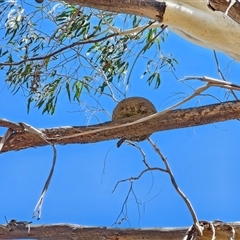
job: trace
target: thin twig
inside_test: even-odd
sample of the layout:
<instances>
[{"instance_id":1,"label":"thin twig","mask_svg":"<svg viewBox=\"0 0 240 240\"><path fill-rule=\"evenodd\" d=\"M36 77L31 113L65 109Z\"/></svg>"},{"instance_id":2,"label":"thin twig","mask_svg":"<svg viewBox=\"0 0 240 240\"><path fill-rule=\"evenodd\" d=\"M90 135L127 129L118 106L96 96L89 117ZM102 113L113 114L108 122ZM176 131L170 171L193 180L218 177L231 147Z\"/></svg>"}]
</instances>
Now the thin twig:
<instances>
[{"instance_id":1,"label":"thin twig","mask_svg":"<svg viewBox=\"0 0 240 240\"><path fill-rule=\"evenodd\" d=\"M54 144L51 144L51 145L53 149L54 154L53 157L52 166L48 177L43 188L41 195L38 202L37 203L34 209L33 215L32 217L38 216L38 220L40 219L41 215L42 207L44 198L48 188L51 181L52 176L54 171L54 168L56 163L56 159L57 153L56 148Z\"/></svg>"},{"instance_id":2,"label":"thin twig","mask_svg":"<svg viewBox=\"0 0 240 240\"><path fill-rule=\"evenodd\" d=\"M216 64L219 76L225 81L226 81L226 80L220 68L220 67L217 55L215 50L213 50L214 56L214 57Z\"/></svg>"},{"instance_id":3,"label":"thin twig","mask_svg":"<svg viewBox=\"0 0 240 240\"><path fill-rule=\"evenodd\" d=\"M111 149L108 149L106 154L105 155L103 166L101 177L101 183L103 183L103 178L105 173L106 163L108 155L110 152L115 146L115 145L111 147L109 148Z\"/></svg>"},{"instance_id":4,"label":"thin twig","mask_svg":"<svg viewBox=\"0 0 240 240\"><path fill-rule=\"evenodd\" d=\"M217 55L215 50L213 50L214 54L214 56L217 67L218 72L221 78L225 81L226 81L226 80L220 68L220 67ZM236 94L235 94L233 90L230 89L230 91L236 100L238 100L238 98Z\"/></svg>"},{"instance_id":5,"label":"thin twig","mask_svg":"<svg viewBox=\"0 0 240 240\"><path fill-rule=\"evenodd\" d=\"M125 140L126 144L131 146L137 148L137 149L140 153L142 155L143 159L142 161L144 165L145 165L147 169L150 169L151 168L147 161L147 159L146 155L141 147L139 147L137 143L127 140L126 141ZM154 179L153 174L151 171L152 183L147 194L149 194L151 191L154 185Z\"/></svg>"},{"instance_id":6,"label":"thin twig","mask_svg":"<svg viewBox=\"0 0 240 240\"><path fill-rule=\"evenodd\" d=\"M25 123L20 123L16 124L10 124L17 127L16 128L19 132L19 127L21 130L22 131L27 131L32 134L36 134L46 142L52 146L54 154L53 153L53 158L52 167L50 171L49 175L43 189L42 193L38 202L34 210L33 217L38 216L38 219L40 219L42 208L43 200L49 185L54 171L54 167L56 162L56 154L57 154L55 145L50 142L47 140L47 136L39 130ZM13 131L10 127L2 139L0 143L0 152L6 141L11 135L13 132ZM8 123L8 121L6 120L4 121Z\"/></svg>"},{"instance_id":7,"label":"thin twig","mask_svg":"<svg viewBox=\"0 0 240 240\"><path fill-rule=\"evenodd\" d=\"M10 63L0 63L0 66L17 66L27 62L41 60L47 59L52 57L70 48L72 48L76 46L83 45L87 44L100 42L118 35L117 33L114 33L107 36L102 37L98 39L92 40L78 41L71 44L67 46L60 48L60 49L53 52L44 56L29 58L22 60L18 62Z\"/></svg>"},{"instance_id":8,"label":"thin twig","mask_svg":"<svg viewBox=\"0 0 240 240\"><path fill-rule=\"evenodd\" d=\"M129 73L126 81L126 85L128 86L130 81L130 77L134 67L139 57L148 46L149 48L150 44L151 44L158 38L160 34L162 34L167 27L167 25L161 26L162 30L157 34L156 35L152 40L151 38L151 41L146 44L139 52L133 62L131 69L130 68ZM150 26L152 23L154 22L150 23Z\"/></svg>"},{"instance_id":9,"label":"thin twig","mask_svg":"<svg viewBox=\"0 0 240 240\"><path fill-rule=\"evenodd\" d=\"M47 143L52 146L53 150L53 157L52 166L48 177L43 188L41 195L34 209L33 216L32 216L33 218L37 216L38 216L38 220L40 219L41 215L42 207L44 198L48 188L51 181L52 176L54 171L54 169L56 162L57 153L55 145L50 142L47 140L47 136L39 130L25 123L20 123L24 130L29 132L33 134L36 134L41 138Z\"/></svg>"},{"instance_id":10,"label":"thin twig","mask_svg":"<svg viewBox=\"0 0 240 240\"><path fill-rule=\"evenodd\" d=\"M66 35L67 30L68 32L71 26L74 22L76 19L80 12L81 13L80 9L82 8L76 8L76 10L67 22L66 22L55 30L55 31L50 38L48 42L48 44L49 44L51 40L55 37L57 33L61 30L62 32L58 37L60 40L61 38L65 33Z\"/></svg>"},{"instance_id":11,"label":"thin twig","mask_svg":"<svg viewBox=\"0 0 240 240\"><path fill-rule=\"evenodd\" d=\"M188 76L184 78L179 81L193 80L195 79L203 81L208 83L210 88L212 86L223 88L225 88L227 89L240 91L240 85L236 84L223 80L221 80L205 76Z\"/></svg>"},{"instance_id":12,"label":"thin twig","mask_svg":"<svg viewBox=\"0 0 240 240\"><path fill-rule=\"evenodd\" d=\"M193 219L194 224L198 229L200 234L201 233L202 235L202 230L201 230L197 216L192 206L190 201L189 201L185 195L180 189L177 184L172 172L166 158L164 156L161 152L157 145L153 143L153 142L149 137L148 139L149 143L151 144L153 148L159 156L160 156L164 163L166 167L168 173L170 177L172 183L175 189L184 201L186 204L190 212Z\"/></svg>"},{"instance_id":13,"label":"thin twig","mask_svg":"<svg viewBox=\"0 0 240 240\"><path fill-rule=\"evenodd\" d=\"M126 197L122 205L121 210L117 218L116 219L115 223L112 224L112 226L116 224L117 224L117 220L119 219L122 214L124 214L124 209L126 206L126 204L130 195L130 194L132 191L132 186L133 182L130 181L131 185L130 183L130 187L129 189ZM127 215L126 214L126 218L124 215L124 220L125 220L129 223Z\"/></svg>"},{"instance_id":14,"label":"thin twig","mask_svg":"<svg viewBox=\"0 0 240 240\"><path fill-rule=\"evenodd\" d=\"M118 223L118 220L123 213L124 217L123 219L128 221L128 220L125 216L123 211L124 209L125 206L126 208L127 200L129 199L130 193L132 193L136 201L138 207L139 217L140 220L141 216L139 207L139 203L136 195L133 189L133 184L135 180L139 180L142 176L145 173L150 171L152 175L152 171L156 171L154 170L161 171L167 173L167 171L168 170L157 167L154 168L150 167L146 160L146 156L142 149L137 145L134 143L130 141L126 141L127 144L137 148L140 152L143 157L143 162L144 164L147 168L142 171L137 177L132 177L121 180L118 181L114 187L114 188L112 191L112 193L116 190L119 184L125 182L129 181L130 183L130 187L126 197L122 205L121 211L120 212L114 224ZM120 222L122 222L121 220ZM152 189L152 186L151 187Z\"/></svg>"},{"instance_id":15,"label":"thin twig","mask_svg":"<svg viewBox=\"0 0 240 240\"><path fill-rule=\"evenodd\" d=\"M129 145L130 145L138 149L141 154L143 158L143 160L142 160L145 166L149 169L150 168L149 164L148 164L146 159L146 155L142 149L141 147L140 147L135 143L131 141L127 140L125 142Z\"/></svg>"},{"instance_id":16,"label":"thin twig","mask_svg":"<svg viewBox=\"0 0 240 240\"><path fill-rule=\"evenodd\" d=\"M159 171L167 173L168 171L165 169L157 167L151 167L146 169L145 169L136 177L132 177L121 180L118 181L114 187L114 190L113 188L112 193L115 192L115 191L120 183L122 183L128 181L132 181L139 180L142 176L144 174L149 171Z\"/></svg>"}]
</instances>

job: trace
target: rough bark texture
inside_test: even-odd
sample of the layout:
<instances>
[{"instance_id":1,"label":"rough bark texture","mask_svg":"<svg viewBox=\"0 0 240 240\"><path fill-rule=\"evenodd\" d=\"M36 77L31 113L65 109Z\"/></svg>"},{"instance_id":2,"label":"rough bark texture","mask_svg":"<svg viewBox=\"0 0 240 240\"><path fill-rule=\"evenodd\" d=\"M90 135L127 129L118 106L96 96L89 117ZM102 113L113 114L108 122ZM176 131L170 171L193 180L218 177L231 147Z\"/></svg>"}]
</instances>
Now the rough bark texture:
<instances>
[{"instance_id":1,"label":"rough bark texture","mask_svg":"<svg viewBox=\"0 0 240 240\"><path fill-rule=\"evenodd\" d=\"M225 12L229 4L229 2L225 0L209 0L209 5L213 10L218 11ZM232 18L235 21L240 24L240 4L238 0L236 0L236 2L230 9L228 13L228 16Z\"/></svg>"},{"instance_id":2,"label":"rough bark texture","mask_svg":"<svg viewBox=\"0 0 240 240\"><path fill-rule=\"evenodd\" d=\"M96 8L100 10L113 11L111 12L124 13L131 14L148 17L148 18L153 19L160 21L162 20L163 15L165 11L166 5L164 1L162 2L158 2L154 0L144 0L146 1L140 0L66 0L65 2L82 5L87 7Z\"/></svg>"},{"instance_id":3,"label":"rough bark texture","mask_svg":"<svg viewBox=\"0 0 240 240\"><path fill-rule=\"evenodd\" d=\"M227 102L220 104L214 104L196 108L191 108L179 110L174 110L162 113L158 113L133 122L129 118L129 123L119 124L115 124L111 122L89 126L82 126L64 127L45 129L40 129L47 137L50 142L57 144L89 143L98 142L112 139L121 138L131 139L132 138L140 135L147 135L155 132L180 128L190 127L240 118L240 101L233 101L231 102ZM0 126L7 127L13 130L13 132L4 145L2 152L5 152L13 150L19 150L32 147L44 146L48 144L40 137L36 134L31 133L23 129L21 123L17 123L15 124L3 119L0 119Z\"/></svg>"},{"instance_id":4,"label":"rough bark texture","mask_svg":"<svg viewBox=\"0 0 240 240\"><path fill-rule=\"evenodd\" d=\"M120 229L116 228L96 227L86 227L77 225L57 224L55 225L37 225L31 226L30 233L28 233L27 227L20 227L10 231L6 227L6 225L0 225L0 239L28 239L51 240L55 239L62 240L141 240L145 239L152 240L182 240L188 229L189 228L161 228L139 229ZM240 240L240 223L232 223L226 224L222 223L215 227L216 235L216 240L229 240L232 235L231 231L234 227L235 233L235 240ZM204 231L204 235L198 239L211 239L212 235L210 228L206 228Z\"/></svg>"}]
</instances>

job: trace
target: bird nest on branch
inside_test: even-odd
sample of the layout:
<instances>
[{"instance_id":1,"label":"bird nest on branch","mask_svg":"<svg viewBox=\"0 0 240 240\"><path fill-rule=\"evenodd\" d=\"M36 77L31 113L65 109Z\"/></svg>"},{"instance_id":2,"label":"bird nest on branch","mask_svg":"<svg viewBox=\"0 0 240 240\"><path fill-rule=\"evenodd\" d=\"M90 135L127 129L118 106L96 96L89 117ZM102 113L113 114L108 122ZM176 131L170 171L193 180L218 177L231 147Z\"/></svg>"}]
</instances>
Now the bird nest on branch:
<instances>
[{"instance_id":1,"label":"bird nest on branch","mask_svg":"<svg viewBox=\"0 0 240 240\"><path fill-rule=\"evenodd\" d=\"M150 116L151 115L157 112L156 108L155 107L148 99L141 97L131 97L125 99L118 103L116 107L113 112L112 119L113 123L121 124L135 121L144 117ZM150 135L141 135L141 129L138 129L138 133L133 137L128 138L128 140L135 141L142 141L147 139Z\"/></svg>"}]
</instances>

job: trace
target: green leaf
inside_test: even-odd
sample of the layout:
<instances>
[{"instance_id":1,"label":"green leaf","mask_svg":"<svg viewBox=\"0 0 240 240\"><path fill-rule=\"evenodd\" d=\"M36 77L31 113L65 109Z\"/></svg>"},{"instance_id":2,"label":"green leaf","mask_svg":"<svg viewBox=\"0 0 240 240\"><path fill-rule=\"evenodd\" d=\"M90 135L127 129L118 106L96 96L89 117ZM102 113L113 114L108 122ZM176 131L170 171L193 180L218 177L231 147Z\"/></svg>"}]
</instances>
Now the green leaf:
<instances>
[{"instance_id":1,"label":"green leaf","mask_svg":"<svg viewBox=\"0 0 240 240\"><path fill-rule=\"evenodd\" d=\"M71 99L70 86L68 79L66 82L66 88L68 96L69 101L71 102Z\"/></svg>"},{"instance_id":2,"label":"green leaf","mask_svg":"<svg viewBox=\"0 0 240 240\"><path fill-rule=\"evenodd\" d=\"M160 86L161 82L160 73L156 72L152 74L147 80L147 81L149 85L150 86L154 80L156 81L155 84L154 89L156 89Z\"/></svg>"},{"instance_id":3,"label":"green leaf","mask_svg":"<svg viewBox=\"0 0 240 240\"><path fill-rule=\"evenodd\" d=\"M82 91L83 86L81 82L80 81L76 81L73 85L73 90L75 90L75 94L73 99L79 101L80 96Z\"/></svg>"}]
</instances>

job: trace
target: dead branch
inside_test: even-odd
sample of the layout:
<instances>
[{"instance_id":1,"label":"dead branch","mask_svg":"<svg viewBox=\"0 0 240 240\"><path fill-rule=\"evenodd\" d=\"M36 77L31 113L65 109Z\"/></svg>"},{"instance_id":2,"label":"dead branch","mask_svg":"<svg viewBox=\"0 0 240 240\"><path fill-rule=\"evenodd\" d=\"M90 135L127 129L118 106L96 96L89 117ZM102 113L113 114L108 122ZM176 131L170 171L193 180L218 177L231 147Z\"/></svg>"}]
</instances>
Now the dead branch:
<instances>
[{"instance_id":1,"label":"dead branch","mask_svg":"<svg viewBox=\"0 0 240 240\"><path fill-rule=\"evenodd\" d=\"M180 196L183 200L187 206L190 212L193 219L194 225L197 233L201 236L203 235L203 229L199 224L199 222L197 216L193 207L191 203L179 187L176 181L169 164L166 158L162 153L156 144L149 138L148 139L148 140L150 144L158 155L159 155L163 162L164 162L167 172L168 173L171 180L172 184L176 191Z\"/></svg>"}]
</instances>

